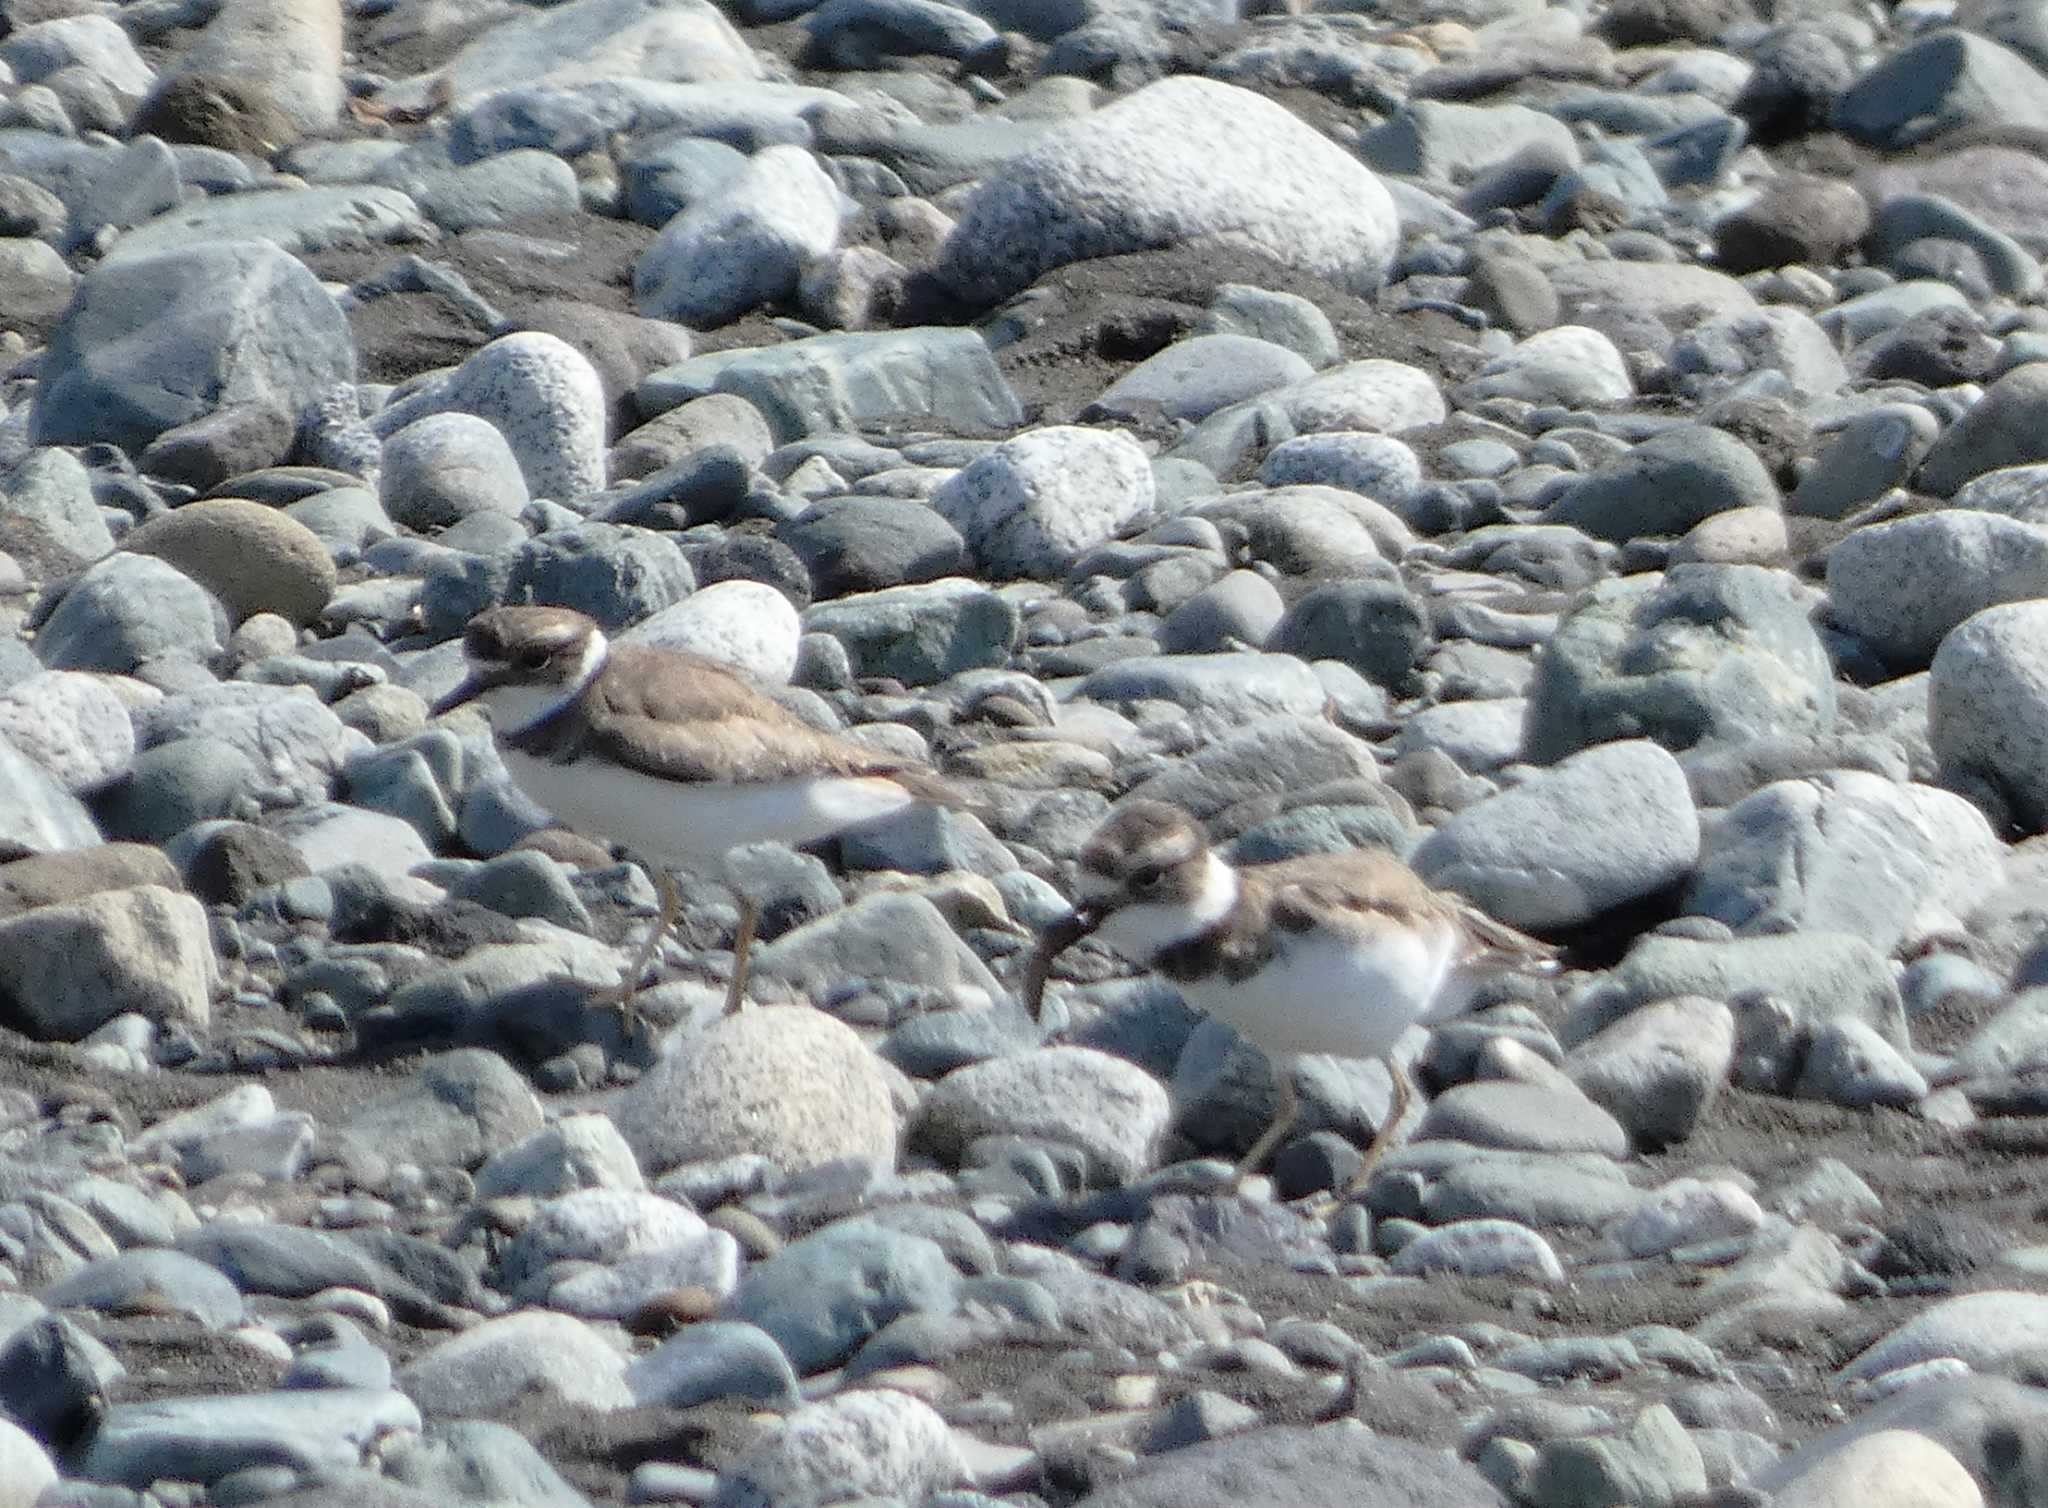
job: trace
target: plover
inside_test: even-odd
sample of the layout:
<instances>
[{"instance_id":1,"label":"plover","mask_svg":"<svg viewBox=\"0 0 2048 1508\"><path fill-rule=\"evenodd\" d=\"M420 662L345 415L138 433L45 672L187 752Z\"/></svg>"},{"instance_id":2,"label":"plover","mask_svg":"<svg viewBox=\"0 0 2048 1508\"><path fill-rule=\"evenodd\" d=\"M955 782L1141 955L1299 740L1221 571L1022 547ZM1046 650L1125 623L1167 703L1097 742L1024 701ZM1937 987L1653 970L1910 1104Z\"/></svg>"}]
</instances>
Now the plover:
<instances>
[{"instance_id":1,"label":"plover","mask_svg":"<svg viewBox=\"0 0 2048 1508\"><path fill-rule=\"evenodd\" d=\"M1227 1023L1268 1056L1280 1095L1276 1117L1236 1167L1234 1183L1259 1166L1297 1120L1294 1061L1308 1053L1380 1059L1391 1073L1394 1101L1346 1191L1362 1189L1412 1100L1412 1085L1390 1052L1410 1025L1446 1019L1467 1010L1479 985L1508 970L1554 968L1554 950L1480 913L1458 896L1433 889L1395 856L1377 849L1310 855L1238 870L1216 853L1190 815L1164 803L1135 800L1110 816L1081 850L1076 910L1046 929L1027 972L1026 998L1035 1015L1047 968L1058 953L1088 934L1172 980L1192 1006Z\"/></svg>"},{"instance_id":2,"label":"plover","mask_svg":"<svg viewBox=\"0 0 2048 1508\"><path fill-rule=\"evenodd\" d=\"M465 629L466 678L432 708L437 715L476 699L489 713L494 741L513 781L560 823L588 837L616 842L648 863L661 898L661 914L626 976L619 1002L626 1007L681 905L667 867L703 864L746 844L769 841L804 844L866 825L922 801L958 807L959 799L933 771L812 726L728 668L694 653L613 643L586 614L558 607L505 606L479 613ZM738 886L741 915L726 1009L736 1009L745 994L748 954L758 919L756 904Z\"/></svg>"}]
</instances>

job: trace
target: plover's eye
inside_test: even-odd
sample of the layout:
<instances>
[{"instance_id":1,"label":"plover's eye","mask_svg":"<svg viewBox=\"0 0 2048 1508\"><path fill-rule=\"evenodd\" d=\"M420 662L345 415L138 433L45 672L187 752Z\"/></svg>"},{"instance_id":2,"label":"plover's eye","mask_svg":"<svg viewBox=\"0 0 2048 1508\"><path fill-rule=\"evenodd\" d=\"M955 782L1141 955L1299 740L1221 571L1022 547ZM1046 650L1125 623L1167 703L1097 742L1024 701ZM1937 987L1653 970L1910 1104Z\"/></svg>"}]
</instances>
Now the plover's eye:
<instances>
[{"instance_id":1,"label":"plover's eye","mask_svg":"<svg viewBox=\"0 0 2048 1508\"><path fill-rule=\"evenodd\" d=\"M1148 865L1132 872L1128 880L1129 887L1134 891L1140 893L1149 893L1157 891L1166 877L1167 870L1164 866Z\"/></svg>"},{"instance_id":2,"label":"plover's eye","mask_svg":"<svg viewBox=\"0 0 2048 1508\"><path fill-rule=\"evenodd\" d=\"M530 646L520 650L514 658L515 664L520 668L528 670L537 670L545 668L551 657L548 650L541 646Z\"/></svg>"}]
</instances>

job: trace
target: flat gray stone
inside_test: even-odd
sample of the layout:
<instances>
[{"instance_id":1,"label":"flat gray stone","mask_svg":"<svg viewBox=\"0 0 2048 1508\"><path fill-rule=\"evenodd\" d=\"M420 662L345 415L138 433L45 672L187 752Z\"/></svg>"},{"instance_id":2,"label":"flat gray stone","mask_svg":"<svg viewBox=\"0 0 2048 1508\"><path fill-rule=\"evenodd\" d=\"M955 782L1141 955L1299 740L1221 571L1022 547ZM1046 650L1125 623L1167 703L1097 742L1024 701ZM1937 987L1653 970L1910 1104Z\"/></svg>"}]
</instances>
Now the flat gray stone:
<instances>
[{"instance_id":1,"label":"flat gray stone","mask_svg":"<svg viewBox=\"0 0 2048 1508\"><path fill-rule=\"evenodd\" d=\"M1540 660L1530 692L1523 757L1546 764L1584 747L1618 738L1648 736L1675 752L1713 741L1737 742L1787 732L1827 732L1835 723L1836 699L1832 667L1811 622L1798 582L1787 573L1756 566L1688 564L1657 575L1604 581L1562 621Z\"/></svg>"},{"instance_id":2,"label":"flat gray stone","mask_svg":"<svg viewBox=\"0 0 2048 1508\"><path fill-rule=\"evenodd\" d=\"M143 1489L161 1478L208 1484L248 1467L279 1464L306 1473L356 1466L382 1438L421 1427L421 1412L403 1394L386 1390L319 1389L172 1399L111 1405L83 1454L78 1468L88 1480Z\"/></svg>"},{"instance_id":3,"label":"flat gray stone","mask_svg":"<svg viewBox=\"0 0 2048 1508\"><path fill-rule=\"evenodd\" d=\"M1952 793L1851 769L1767 785L1725 812L1710 828L1683 900L1686 914L1713 917L1741 933L1814 931L1858 934L1887 954L1929 936L1954 932L1998 883L2004 847L1978 809Z\"/></svg>"},{"instance_id":4,"label":"flat gray stone","mask_svg":"<svg viewBox=\"0 0 2048 1508\"><path fill-rule=\"evenodd\" d=\"M1653 895L1687 877L1700 853L1700 826L1683 771L1668 751L1646 740L1629 740L1587 749L1487 800L1465 808L1437 829L1412 856L1416 871L1437 886L1458 891L1498 918L1518 927L1541 929L1579 925L1615 907Z\"/></svg>"}]
</instances>

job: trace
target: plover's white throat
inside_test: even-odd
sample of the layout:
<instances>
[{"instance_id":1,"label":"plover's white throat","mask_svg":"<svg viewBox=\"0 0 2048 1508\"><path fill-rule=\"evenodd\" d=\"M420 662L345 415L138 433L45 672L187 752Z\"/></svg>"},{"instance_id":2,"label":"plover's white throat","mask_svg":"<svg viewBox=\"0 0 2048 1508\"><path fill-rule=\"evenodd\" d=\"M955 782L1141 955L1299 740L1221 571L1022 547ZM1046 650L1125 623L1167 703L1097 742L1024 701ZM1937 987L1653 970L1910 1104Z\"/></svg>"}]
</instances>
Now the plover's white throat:
<instances>
[{"instance_id":1,"label":"plover's white throat","mask_svg":"<svg viewBox=\"0 0 2048 1508\"><path fill-rule=\"evenodd\" d=\"M470 672L434 709L436 715L475 699L488 709L495 743L515 783L562 824L587 836L618 842L648 862L662 896L662 915L626 981L627 1001L680 906L666 868L714 860L735 847L766 840L805 844L878 820L921 801L958 804L942 781L928 770L810 725L716 661L674 650L611 644L591 618L569 609L510 605L485 611L468 624L464 644ZM744 891L729 1007L740 1000L756 914Z\"/></svg>"},{"instance_id":2,"label":"plover's white throat","mask_svg":"<svg viewBox=\"0 0 2048 1508\"><path fill-rule=\"evenodd\" d=\"M1120 809L1093 835L1082 851L1075 912L1045 932L1031 968L1032 1007L1053 956L1088 934L1172 979L1192 1006L1231 1025L1271 1059L1279 1092L1279 1112L1236 1169L1239 1179L1255 1168L1289 1131L1297 1115L1294 1060L1315 1053L1383 1060L1393 1079L1394 1102L1350 1188L1362 1188L1411 1100L1411 1085L1390 1052L1408 1027L1462 1013L1485 979L1514 968L1550 968L1553 950L1481 914L1459 897L1435 890L1393 855L1375 849L1307 856L1237 870L1213 851L1193 819L1173 806L1139 800Z\"/></svg>"}]
</instances>

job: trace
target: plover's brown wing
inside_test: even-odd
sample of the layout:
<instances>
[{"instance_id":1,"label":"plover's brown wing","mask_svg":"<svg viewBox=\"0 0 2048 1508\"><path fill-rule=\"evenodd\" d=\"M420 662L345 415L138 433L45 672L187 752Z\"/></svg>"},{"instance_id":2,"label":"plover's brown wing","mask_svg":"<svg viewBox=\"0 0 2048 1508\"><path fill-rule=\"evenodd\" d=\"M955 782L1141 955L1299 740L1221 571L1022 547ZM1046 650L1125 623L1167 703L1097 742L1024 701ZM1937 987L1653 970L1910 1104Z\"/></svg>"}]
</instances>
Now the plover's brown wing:
<instances>
[{"instance_id":1,"label":"plover's brown wing","mask_svg":"<svg viewBox=\"0 0 2048 1508\"><path fill-rule=\"evenodd\" d=\"M1560 949L1499 921L1461 897L1448 897L1455 905L1457 917L1470 946L1465 963L1509 969L1517 968L1540 973L1554 973L1559 966Z\"/></svg>"},{"instance_id":2,"label":"plover's brown wing","mask_svg":"<svg viewBox=\"0 0 2048 1508\"><path fill-rule=\"evenodd\" d=\"M808 776L887 777L923 799L959 802L937 775L908 761L812 726L756 687L712 661L677 652L621 645L612 651L619 675L609 666L583 697L588 746L631 768L670 780L743 784Z\"/></svg>"}]
</instances>

